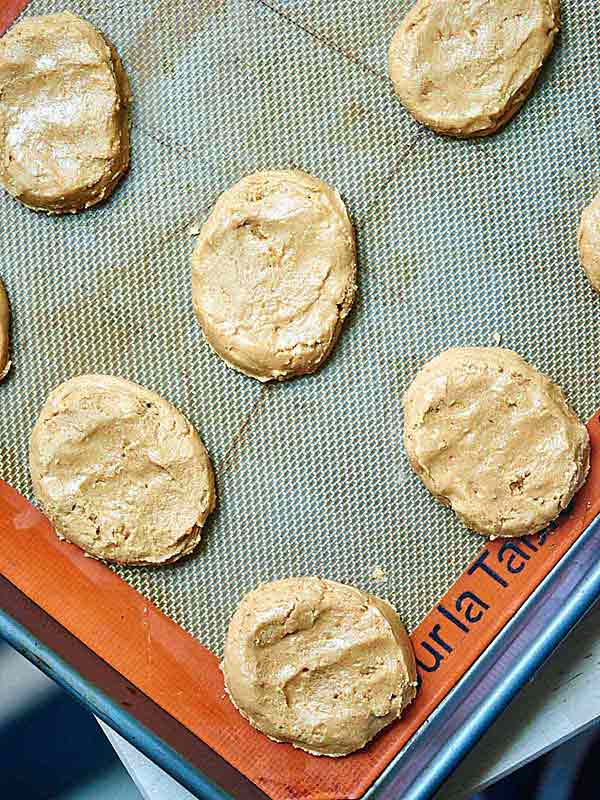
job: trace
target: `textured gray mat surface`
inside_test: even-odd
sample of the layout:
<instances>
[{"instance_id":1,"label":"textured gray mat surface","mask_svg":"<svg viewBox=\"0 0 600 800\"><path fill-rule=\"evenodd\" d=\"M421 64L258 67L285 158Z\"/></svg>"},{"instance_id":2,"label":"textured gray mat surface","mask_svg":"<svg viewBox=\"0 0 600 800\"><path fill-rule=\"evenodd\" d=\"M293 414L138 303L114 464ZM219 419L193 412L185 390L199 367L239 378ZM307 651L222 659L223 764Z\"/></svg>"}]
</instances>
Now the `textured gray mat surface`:
<instances>
[{"instance_id":1,"label":"textured gray mat surface","mask_svg":"<svg viewBox=\"0 0 600 800\"><path fill-rule=\"evenodd\" d=\"M594 0L563 0L564 32L530 100L503 133L481 141L452 141L420 128L401 108L386 77L387 43L410 1L163 0L112 2L33 0L26 13L47 13L67 8L88 18L109 36L123 57L134 91L132 171L108 204L77 216L50 218L27 210L3 194L0 198L0 276L5 280L14 308L14 369L0 389L0 476L31 498L26 455L30 430L49 389L71 376L90 371L114 373L142 383L173 401L198 427L216 466L220 505L195 556L163 569L117 568L118 573L207 646L220 651L228 619L241 595L259 582L293 574L319 574L377 592L396 604L409 628L418 623L483 543L432 500L409 469L402 447L401 394L419 365L445 347L462 344L491 345L497 337L557 380L583 418L600 406L600 306L577 263L576 230L579 214L600 185L598 65L600 61L600 9ZM338 187L358 228L360 297L331 360L317 375L266 387L228 370L209 350L193 317L190 295L191 224L203 221L219 193L249 171L293 163ZM375 567L383 568L385 583L372 578Z\"/></svg>"}]
</instances>

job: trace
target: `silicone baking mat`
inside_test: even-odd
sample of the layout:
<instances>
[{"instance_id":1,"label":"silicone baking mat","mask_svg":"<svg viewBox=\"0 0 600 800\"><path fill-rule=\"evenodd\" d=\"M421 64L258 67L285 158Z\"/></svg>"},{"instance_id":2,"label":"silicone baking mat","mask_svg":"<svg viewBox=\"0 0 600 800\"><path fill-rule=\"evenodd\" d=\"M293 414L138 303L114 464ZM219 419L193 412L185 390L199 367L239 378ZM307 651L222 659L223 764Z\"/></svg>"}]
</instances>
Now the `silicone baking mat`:
<instances>
[{"instance_id":1,"label":"silicone baking mat","mask_svg":"<svg viewBox=\"0 0 600 800\"><path fill-rule=\"evenodd\" d=\"M118 374L148 386L174 402L197 427L214 459L220 502L195 556L171 567L114 570L132 587L158 609L216 654L220 654L228 620L241 595L263 581L294 574L320 574L388 597L414 632L425 680L457 649L428 612L435 607L456 634L471 625L465 611L481 620L496 596L500 607L437 684L425 689L412 729L560 556L596 511L590 489L563 536L537 537L522 547L491 545L479 567L482 542L433 501L409 469L402 444L401 394L420 365L447 346L506 344L546 372L563 387L580 416L587 418L599 404L598 302L577 263L576 231L579 215L599 185L597 64L600 60L600 9L594 0L562 2L563 32L530 100L502 133L480 141L453 141L418 127L394 96L385 70L388 41L411 2L386 0L313 2L250 0L77 1L32 0L25 12L39 14L68 9L88 18L112 40L123 59L134 91L132 171L109 203L79 215L55 218L33 213L4 195L0 199L0 267L13 307L13 370L0 389L0 474L5 481L31 500L27 455L29 432L49 389L72 375L92 371ZM317 375L264 387L227 369L205 344L191 310L189 261L196 231L221 191L252 170L293 165L315 174L340 190L357 228L360 296L331 359ZM151 674L142 688L247 773L252 748L282 754L291 785L282 790L274 770L250 776L274 797L339 797L348 785L358 797L405 741L410 725L396 726L362 755L331 764L255 738L221 700L220 710L235 736L252 742L233 756L226 733L208 734ZM68 626L110 660L84 621L64 609L79 574L117 592L106 566L90 562L48 533L27 540L28 546L44 548L46 575L21 565L22 549L14 548L0 568L47 609L68 616ZM438 602L471 563L471 579L490 583L488 599L463 585L451 608ZM86 614L100 618L111 605L97 594L86 599ZM5 25L25 3L8 3L0 17ZM115 621L115 633L136 640L138 632ZM22 532L44 527L33 511ZM367 764L362 782L350 777L357 763ZM510 601L500 600L504 587L484 566L509 585ZM58 576L63 601L50 597ZM184 641L168 623L173 640Z\"/></svg>"}]
</instances>

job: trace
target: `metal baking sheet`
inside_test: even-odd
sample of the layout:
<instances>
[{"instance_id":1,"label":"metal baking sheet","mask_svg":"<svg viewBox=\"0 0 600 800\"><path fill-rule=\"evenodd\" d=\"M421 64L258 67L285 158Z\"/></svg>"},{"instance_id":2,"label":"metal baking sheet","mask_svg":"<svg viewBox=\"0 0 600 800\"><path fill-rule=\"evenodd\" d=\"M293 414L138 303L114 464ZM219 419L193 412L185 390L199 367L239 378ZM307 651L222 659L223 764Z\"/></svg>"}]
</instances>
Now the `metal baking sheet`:
<instances>
[{"instance_id":1,"label":"metal baking sheet","mask_svg":"<svg viewBox=\"0 0 600 800\"><path fill-rule=\"evenodd\" d=\"M220 503L196 555L165 569L116 568L120 576L218 655L230 615L240 596L261 581L289 574L315 573L356 584L395 602L418 642L434 630L442 596L471 562L467 575L442 600L446 612L458 591L473 586L475 557L484 543L432 500L408 468L402 445L401 394L422 362L450 345L505 343L561 383L582 419L590 416L598 404L598 302L576 261L576 229L580 212L599 188L597 144L600 11L591 1L562 0L563 32L530 100L503 132L489 139L469 142L444 139L416 125L395 98L385 72L387 44L410 1L184 0L175 2L8 0L30 15L68 9L86 17L108 35L122 55L134 89L132 172L105 206L61 219L36 214L0 196L0 272L12 298L15 367L0 389L0 477L31 499L27 462L29 432L49 389L72 375L89 371L116 373L155 389L178 405L200 430L216 466ZM420 724L421 728L368 795L425 797L597 595L598 576L580 554L597 550L598 525L587 527L600 507L594 472L565 524L495 598L486 633L468 632L433 678L424 674L418 703L368 750L333 764L297 755L252 733L226 701L216 660L109 572L56 541L44 520L1 484L4 574L114 669L273 797L336 797L363 792ZM227 369L207 348L191 311L189 262L195 225L204 220L219 193L251 170L293 165L311 172L339 188L357 227L360 262L360 297L331 359L316 376L264 387ZM202 796L215 796L191 764L214 776L202 750L169 755L115 700L111 689L92 706ZM501 627L579 534L580 538L499 636ZM40 650L2 618L1 629L36 660ZM494 653L511 645L502 688L495 685ZM495 634L493 645L440 706L440 701ZM53 673L76 693L79 675L61 664ZM515 626L528 635L528 647L512 646ZM569 574L575 587L565 603L561 593ZM556 602L561 612L530 612ZM480 695L487 679L496 687L489 697ZM600 435L596 418L589 425L594 443ZM56 659L53 643L41 665ZM489 589L479 569L480 595ZM272 769L260 771L261 756Z\"/></svg>"},{"instance_id":2,"label":"metal baking sheet","mask_svg":"<svg viewBox=\"0 0 600 800\"><path fill-rule=\"evenodd\" d=\"M219 652L228 619L241 594L263 581L290 574L321 574L377 591L395 603L412 629L461 572L482 542L431 500L409 469L401 442L401 394L419 365L448 345L495 343L498 338L558 380L583 418L596 406L600 341L596 335L598 303L577 264L575 232L579 214L598 184L596 65L599 61L600 15L594 3L563 2L564 27L555 52L525 108L503 132L484 141L451 141L419 128L402 109L386 76L386 43L410 2L255 2L251 0L120 3L117 15L112 2L33 0L26 13L49 13L66 8L87 17L112 39L124 60L134 91L132 173L108 204L80 215L56 218L33 213L4 196L0 204L3 234L1 268L14 308L14 370L0 390L4 411L0 425L2 478L31 498L27 461L28 435L49 389L70 376L94 370L122 375L157 390L181 408L200 430L216 466L220 504L194 557L168 568L118 568L119 573L188 631ZM264 387L227 369L209 350L192 315L190 293L191 225L202 221L220 192L249 171L293 163L338 187L356 224L360 255L359 299L330 362L315 376ZM372 579L377 566L386 574L385 583Z\"/></svg>"}]
</instances>

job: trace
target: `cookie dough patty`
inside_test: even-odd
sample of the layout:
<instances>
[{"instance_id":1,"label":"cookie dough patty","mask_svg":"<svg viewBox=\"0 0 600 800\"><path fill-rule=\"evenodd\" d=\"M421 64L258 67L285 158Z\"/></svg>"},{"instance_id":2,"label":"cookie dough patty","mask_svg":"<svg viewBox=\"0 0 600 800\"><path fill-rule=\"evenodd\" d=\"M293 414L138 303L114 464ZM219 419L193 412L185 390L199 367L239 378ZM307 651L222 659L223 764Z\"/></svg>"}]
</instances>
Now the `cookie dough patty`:
<instances>
[{"instance_id":1,"label":"cookie dough patty","mask_svg":"<svg viewBox=\"0 0 600 800\"><path fill-rule=\"evenodd\" d=\"M525 535L542 529L564 509L584 482L589 469L589 439L586 427L579 421L559 388L546 377L512 351L500 348L459 348L445 351L426 365L417 375L404 397L405 426L404 439L410 463L425 485L436 498L453 509L470 529L492 537Z\"/></svg>"},{"instance_id":2,"label":"cookie dough patty","mask_svg":"<svg viewBox=\"0 0 600 800\"><path fill-rule=\"evenodd\" d=\"M461 137L484 136L497 131L517 112L531 91L544 61L551 52L560 23L559 0L418 0L402 22L391 42L389 50L389 72L397 93L404 105L419 122L443 134Z\"/></svg>"},{"instance_id":3,"label":"cookie dough patty","mask_svg":"<svg viewBox=\"0 0 600 800\"><path fill-rule=\"evenodd\" d=\"M177 409L155 393L121 378L101 375L85 375L68 380L51 393L32 432L30 450L30 467L35 494L53 523L60 538L65 538L96 558L128 564L157 564L171 562L191 552L199 542L203 523L215 504L214 478L208 455L196 431Z\"/></svg>"},{"instance_id":4,"label":"cookie dough patty","mask_svg":"<svg viewBox=\"0 0 600 800\"><path fill-rule=\"evenodd\" d=\"M594 289L600 292L600 194L598 194L591 203L583 211L579 228L578 241L580 261Z\"/></svg>"},{"instance_id":5,"label":"cookie dough patty","mask_svg":"<svg viewBox=\"0 0 600 800\"><path fill-rule=\"evenodd\" d=\"M210 345L232 367L259 380L283 379L317 370L333 348L354 299L356 263L353 229L340 195L324 183L300 171L285 170L262 172L245 177L221 196L202 230L193 255L193 301L195 312Z\"/></svg>"},{"instance_id":6,"label":"cookie dough patty","mask_svg":"<svg viewBox=\"0 0 600 800\"><path fill-rule=\"evenodd\" d=\"M274 740L291 744L316 755L342 756L361 748L381 730L399 717L416 695L416 668L411 644L396 612L387 602L343 584L311 577L286 579L263 585L243 598L230 623L222 666L227 690L235 706L252 725Z\"/></svg>"},{"instance_id":7,"label":"cookie dough patty","mask_svg":"<svg viewBox=\"0 0 600 800\"><path fill-rule=\"evenodd\" d=\"M9 343L10 321L10 308L8 299L4 285L0 279L0 381L4 378L10 369L9 352L10 354Z\"/></svg>"},{"instance_id":8,"label":"cookie dough patty","mask_svg":"<svg viewBox=\"0 0 600 800\"><path fill-rule=\"evenodd\" d=\"M72 212L94 205L109 196L127 169L129 161L129 135L128 110L130 95L128 82L116 52L92 25L71 13L66 12L47 16L25 17L0 40L0 181L9 193L31 208L57 213Z\"/></svg>"}]
</instances>

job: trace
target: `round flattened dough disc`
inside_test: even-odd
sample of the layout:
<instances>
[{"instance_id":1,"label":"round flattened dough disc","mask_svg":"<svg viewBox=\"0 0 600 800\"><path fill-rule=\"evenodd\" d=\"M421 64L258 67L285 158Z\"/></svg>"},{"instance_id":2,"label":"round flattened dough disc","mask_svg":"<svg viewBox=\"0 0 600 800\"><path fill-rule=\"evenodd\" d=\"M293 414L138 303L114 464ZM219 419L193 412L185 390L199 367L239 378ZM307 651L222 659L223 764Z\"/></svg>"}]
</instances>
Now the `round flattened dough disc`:
<instances>
[{"instance_id":1,"label":"round flattened dough disc","mask_svg":"<svg viewBox=\"0 0 600 800\"><path fill-rule=\"evenodd\" d=\"M396 31L389 48L389 72L397 93L403 104L418 121L440 133L460 137L484 136L496 132L517 112L531 91L544 61L551 51L560 25L559 1L552 0L417 0Z\"/></svg>"},{"instance_id":2,"label":"round flattened dough disc","mask_svg":"<svg viewBox=\"0 0 600 800\"><path fill-rule=\"evenodd\" d=\"M0 41L0 182L9 193L31 208L56 213L73 212L94 205L110 195L128 168L129 160L129 130L128 109L130 102L129 84L116 52L90 23L66 11L48 16L26 17L12 28Z\"/></svg>"},{"instance_id":3,"label":"round flattened dough disc","mask_svg":"<svg viewBox=\"0 0 600 800\"><path fill-rule=\"evenodd\" d=\"M600 194L598 194L589 206L585 208L582 214L579 230L578 241L580 260L591 284L596 290L600 292Z\"/></svg>"},{"instance_id":4,"label":"round flattened dough disc","mask_svg":"<svg viewBox=\"0 0 600 800\"><path fill-rule=\"evenodd\" d=\"M396 612L387 602L343 584L312 577L286 579L263 585L244 597L230 622L222 666L226 688L235 706L252 725L274 740L291 744L316 755L343 756L363 747L382 729L398 718L415 696L417 676L412 646Z\"/></svg>"},{"instance_id":5,"label":"round flattened dough disc","mask_svg":"<svg viewBox=\"0 0 600 800\"><path fill-rule=\"evenodd\" d=\"M208 342L229 366L259 380L283 379L315 371L330 354L354 300L356 267L354 233L344 205L338 193L319 180L297 170L260 172L246 177L221 195L201 232L192 257L192 292L195 312Z\"/></svg>"},{"instance_id":6,"label":"round flattened dough disc","mask_svg":"<svg viewBox=\"0 0 600 800\"><path fill-rule=\"evenodd\" d=\"M446 351L429 362L417 375L405 394L403 402L405 416L404 441L411 465L430 492L439 500L452 508L469 528L491 537L520 536L543 529L569 504L576 491L582 486L589 470L589 439L587 429L577 418L560 389L545 376L513 352L502 348L459 348Z\"/></svg>"},{"instance_id":7,"label":"round flattened dough disc","mask_svg":"<svg viewBox=\"0 0 600 800\"><path fill-rule=\"evenodd\" d=\"M30 448L30 470L35 494L61 537L77 545L96 558L127 564L158 564L171 562L192 552L200 540L202 525L215 504L214 477L209 457L195 429L175 407L155 393L122 378L100 375L84 375L63 383L50 394L32 432Z\"/></svg>"},{"instance_id":8,"label":"round flattened dough disc","mask_svg":"<svg viewBox=\"0 0 600 800\"><path fill-rule=\"evenodd\" d=\"M0 381L6 376L10 368L10 345L9 341L10 331L10 308L8 299L4 285L0 279Z\"/></svg>"}]
</instances>

